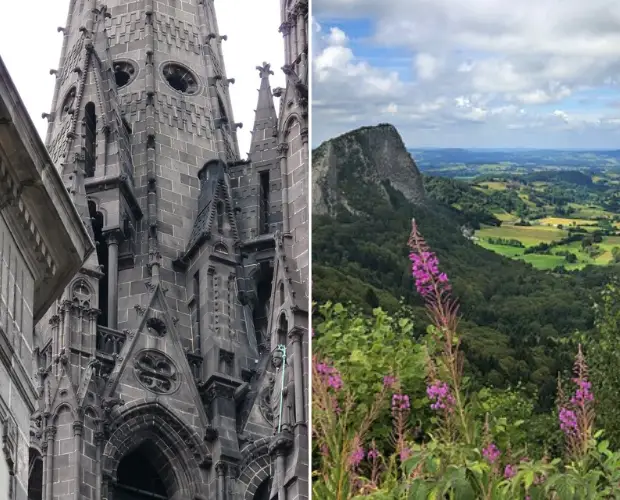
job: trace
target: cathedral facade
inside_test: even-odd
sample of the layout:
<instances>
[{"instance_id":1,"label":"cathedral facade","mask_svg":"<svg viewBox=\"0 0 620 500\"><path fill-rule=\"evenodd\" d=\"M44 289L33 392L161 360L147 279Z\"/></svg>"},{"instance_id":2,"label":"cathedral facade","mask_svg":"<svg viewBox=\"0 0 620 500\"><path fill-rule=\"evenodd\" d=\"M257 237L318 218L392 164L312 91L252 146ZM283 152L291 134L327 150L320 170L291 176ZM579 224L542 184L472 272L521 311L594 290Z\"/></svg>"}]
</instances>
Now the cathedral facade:
<instances>
[{"instance_id":1,"label":"cathedral facade","mask_svg":"<svg viewBox=\"0 0 620 500\"><path fill-rule=\"evenodd\" d=\"M221 49L227 38L218 31L215 0L71 0L66 26L57 29L64 38L59 66L51 71L57 81L48 119L47 150L97 251L91 253L38 322L34 334L34 384L38 395L30 426L29 500L257 500L306 498L309 491L309 398L308 43L308 0L281 0L281 25L286 65L279 70L266 63L257 66L258 99L249 156L241 159L228 88L235 82L227 75ZM271 89L269 78L275 70L285 72L287 87Z\"/></svg>"}]
</instances>

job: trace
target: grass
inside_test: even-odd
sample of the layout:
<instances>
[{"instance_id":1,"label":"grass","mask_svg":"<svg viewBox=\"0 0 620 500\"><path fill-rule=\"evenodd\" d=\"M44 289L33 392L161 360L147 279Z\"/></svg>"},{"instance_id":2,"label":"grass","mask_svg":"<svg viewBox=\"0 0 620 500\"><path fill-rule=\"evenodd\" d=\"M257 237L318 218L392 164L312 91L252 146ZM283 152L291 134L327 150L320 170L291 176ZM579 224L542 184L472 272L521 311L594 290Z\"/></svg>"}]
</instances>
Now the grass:
<instances>
[{"instance_id":1,"label":"grass","mask_svg":"<svg viewBox=\"0 0 620 500\"><path fill-rule=\"evenodd\" d=\"M531 226L517 226L506 223L499 227L490 227L484 226L476 232L477 243L481 246L508 258L519 259L529 263L540 270L551 270L558 266L563 266L569 270L578 269L588 265L609 265L612 260L612 251L614 247L620 247L620 236L605 236L602 242L595 244L602 250L601 254L593 258L583 250L580 241L554 247L549 255L537 254L525 254L525 249L540 243L549 243L559 240L568 235L568 231L557 229L556 224L563 224L569 227L574 220L579 226L594 230L596 221L549 217L540 221L547 224ZM498 238L518 240L523 244L524 248L489 243L488 238ZM577 256L577 262L569 264L563 255L557 255L557 253L569 251ZM500 214L503 218L507 218L511 214Z\"/></svg>"},{"instance_id":2,"label":"grass","mask_svg":"<svg viewBox=\"0 0 620 500\"><path fill-rule=\"evenodd\" d=\"M554 217L545 217L536 221L543 225L551 225L556 226L561 223L564 226L594 226L598 225L597 221L593 220L583 219L570 218Z\"/></svg>"},{"instance_id":3,"label":"grass","mask_svg":"<svg viewBox=\"0 0 620 500\"><path fill-rule=\"evenodd\" d=\"M518 217L505 211L501 211L503 212L497 212L493 214L497 219L503 222L514 222L518 221Z\"/></svg>"},{"instance_id":4,"label":"grass","mask_svg":"<svg viewBox=\"0 0 620 500\"><path fill-rule=\"evenodd\" d=\"M597 217L612 217L616 214L604 210L599 207L593 206L588 206L580 204L573 203L569 203L570 207L575 209L575 212L573 214L576 219L582 218L585 219L591 219Z\"/></svg>"},{"instance_id":5,"label":"grass","mask_svg":"<svg viewBox=\"0 0 620 500\"><path fill-rule=\"evenodd\" d=\"M504 224L499 227L484 227L476 232L476 236L482 240L490 238L494 238L515 239L521 241L526 247L536 245L542 242L549 243L567 236L568 232L551 226L537 225L539 226L519 226Z\"/></svg>"},{"instance_id":6,"label":"grass","mask_svg":"<svg viewBox=\"0 0 620 500\"><path fill-rule=\"evenodd\" d=\"M505 182L495 181L488 181L486 182L482 182L478 185L481 187L488 190L494 190L503 191L507 189L507 186Z\"/></svg>"}]
</instances>

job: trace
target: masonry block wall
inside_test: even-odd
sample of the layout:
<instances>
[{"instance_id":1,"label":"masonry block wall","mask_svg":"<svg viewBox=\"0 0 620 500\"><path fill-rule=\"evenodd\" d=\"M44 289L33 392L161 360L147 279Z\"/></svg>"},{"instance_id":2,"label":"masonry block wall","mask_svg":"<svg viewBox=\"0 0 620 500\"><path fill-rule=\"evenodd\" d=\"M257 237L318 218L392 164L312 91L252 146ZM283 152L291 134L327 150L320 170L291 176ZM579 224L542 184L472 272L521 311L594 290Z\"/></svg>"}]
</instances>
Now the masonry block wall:
<instances>
[{"instance_id":1,"label":"masonry block wall","mask_svg":"<svg viewBox=\"0 0 620 500\"><path fill-rule=\"evenodd\" d=\"M34 280L22 254L3 217L0 214L0 419L3 435L7 438L5 454L0 454L0 496L11 490L16 498L25 498L28 482L29 433L30 427L29 420L32 402L25 396L23 387L30 386L29 375L32 371L33 331L33 312Z\"/></svg>"}]
</instances>

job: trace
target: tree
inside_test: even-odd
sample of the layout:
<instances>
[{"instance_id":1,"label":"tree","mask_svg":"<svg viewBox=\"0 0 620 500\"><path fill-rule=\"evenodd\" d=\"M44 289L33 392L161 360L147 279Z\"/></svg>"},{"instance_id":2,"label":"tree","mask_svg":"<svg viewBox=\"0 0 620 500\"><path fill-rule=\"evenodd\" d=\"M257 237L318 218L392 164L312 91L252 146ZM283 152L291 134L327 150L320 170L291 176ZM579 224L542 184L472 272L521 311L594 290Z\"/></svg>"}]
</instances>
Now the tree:
<instances>
[{"instance_id":1,"label":"tree","mask_svg":"<svg viewBox=\"0 0 620 500\"><path fill-rule=\"evenodd\" d=\"M379 299L376 294L373 288L368 288L366 292L365 300L373 309L379 307L380 303Z\"/></svg>"}]
</instances>

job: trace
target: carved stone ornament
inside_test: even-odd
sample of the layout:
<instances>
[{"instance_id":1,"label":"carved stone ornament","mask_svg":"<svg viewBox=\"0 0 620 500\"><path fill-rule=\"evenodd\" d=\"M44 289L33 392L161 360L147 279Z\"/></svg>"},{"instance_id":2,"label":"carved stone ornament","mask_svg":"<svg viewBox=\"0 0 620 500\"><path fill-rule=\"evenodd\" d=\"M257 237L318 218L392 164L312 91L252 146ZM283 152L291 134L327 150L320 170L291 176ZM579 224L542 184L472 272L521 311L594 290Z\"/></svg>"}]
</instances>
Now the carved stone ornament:
<instances>
[{"instance_id":1,"label":"carved stone ornament","mask_svg":"<svg viewBox=\"0 0 620 500\"><path fill-rule=\"evenodd\" d=\"M18 436L17 425L12 416L8 414L2 424L2 449L5 458L9 466L10 473L13 474L17 456L17 444Z\"/></svg>"},{"instance_id":2,"label":"carved stone ornament","mask_svg":"<svg viewBox=\"0 0 620 500\"><path fill-rule=\"evenodd\" d=\"M258 400L258 404L259 410L261 414L268 424L272 426L274 425L274 416L272 400L273 393L275 385L275 379L272 375L269 378L269 383L261 389L259 393Z\"/></svg>"},{"instance_id":3,"label":"carved stone ornament","mask_svg":"<svg viewBox=\"0 0 620 500\"><path fill-rule=\"evenodd\" d=\"M163 353L155 350L148 349L140 352L135 356L134 367L134 371L137 379L145 388L154 393L165 394L171 393L177 390L180 382L180 378L176 367L170 358Z\"/></svg>"}]
</instances>

